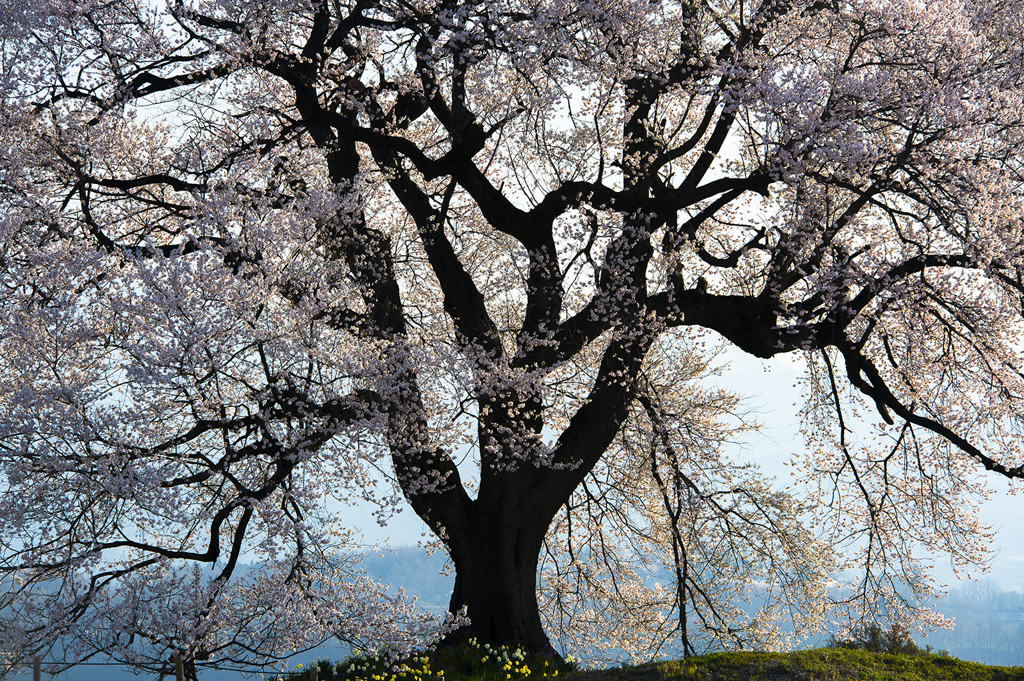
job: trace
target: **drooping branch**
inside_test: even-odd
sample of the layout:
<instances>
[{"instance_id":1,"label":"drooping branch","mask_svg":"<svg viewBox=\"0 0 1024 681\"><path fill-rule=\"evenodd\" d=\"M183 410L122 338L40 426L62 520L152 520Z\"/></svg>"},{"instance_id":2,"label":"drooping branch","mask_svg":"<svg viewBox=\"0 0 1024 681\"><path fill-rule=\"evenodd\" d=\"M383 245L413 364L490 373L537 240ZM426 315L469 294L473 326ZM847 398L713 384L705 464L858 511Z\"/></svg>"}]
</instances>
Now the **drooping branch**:
<instances>
[{"instance_id":1,"label":"drooping branch","mask_svg":"<svg viewBox=\"0 0 1024 681\"><path fill-rule=\"evenodd\" d=\"M1024 478L1024 464L1009 468L983 452L966 438L941 423L914 410L912 406L907 406L894 395L872 362L860 352L846 344L839 347L846 364L847 376L853 385L876 402L884 416L883 408L888 408L898 416L908 422L926 429L942 437L965 453L980 462L985 469L1011 479Z\"/></svg>"}]
</instances>

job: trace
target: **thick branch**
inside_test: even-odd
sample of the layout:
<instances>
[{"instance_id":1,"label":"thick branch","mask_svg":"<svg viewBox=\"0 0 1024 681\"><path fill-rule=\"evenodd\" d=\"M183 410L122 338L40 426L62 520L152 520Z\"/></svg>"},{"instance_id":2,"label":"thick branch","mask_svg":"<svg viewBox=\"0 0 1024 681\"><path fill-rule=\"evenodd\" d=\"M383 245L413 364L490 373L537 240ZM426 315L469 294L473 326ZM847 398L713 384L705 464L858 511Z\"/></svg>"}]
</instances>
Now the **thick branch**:
<instances>
[{"instance_id":1,"label":"thick branch","mask_svg":"<svg viewBox=\"0 0 1024 681\"><path fill-rule=\"evenodd\" d=\"M1024 477L1024 465L1009 468L984 453L965 438L937 421L917 413L902 403L891 391L871 361L847 343L837 346L843 355L847 369L847 375L852 384L877 403L890 409L905 421L922 427L942 437L970 456L978 460L986 470L994 472L1011 479Z\"/></svg>"}]
</instances>

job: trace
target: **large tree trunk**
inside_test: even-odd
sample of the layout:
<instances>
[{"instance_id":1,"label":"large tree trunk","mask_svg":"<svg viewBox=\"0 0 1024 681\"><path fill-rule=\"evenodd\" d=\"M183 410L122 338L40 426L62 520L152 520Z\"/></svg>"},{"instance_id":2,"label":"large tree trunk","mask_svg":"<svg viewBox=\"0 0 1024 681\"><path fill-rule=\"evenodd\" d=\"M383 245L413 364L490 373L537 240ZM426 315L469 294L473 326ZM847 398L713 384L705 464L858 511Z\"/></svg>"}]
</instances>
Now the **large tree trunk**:
<instances>
[{"instance_id":1,"label":"large tree trunk","mask_svg":"<svg viewBox=\"0 0 1024 681\"><path fill-rule=\"evenodd\" d=\"M447 540L456 571L456 580L450 604L451 612L457 612L464 607L471 624L455 634L456 639L475 637L479 643L517 647L527 652L557 655L544 632L539 612L536 589L539 554L550 518L545 518L546 510L527 503L486 504L477 499L467 527L453 528Z\"/></svg>"}]
</instances>

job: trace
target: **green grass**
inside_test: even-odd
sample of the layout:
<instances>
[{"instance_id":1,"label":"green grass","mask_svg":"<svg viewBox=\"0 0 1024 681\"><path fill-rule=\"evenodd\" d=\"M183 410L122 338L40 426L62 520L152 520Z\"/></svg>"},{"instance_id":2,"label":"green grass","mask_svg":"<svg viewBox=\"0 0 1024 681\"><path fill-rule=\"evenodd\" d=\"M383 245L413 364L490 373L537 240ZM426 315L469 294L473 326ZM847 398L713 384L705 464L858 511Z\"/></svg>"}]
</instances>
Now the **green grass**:
<instances>
[{"instance_id":1,"label":"green grass","mask_svg":"<svg viewBox=\"0 0 1024 681\"><path fill-rule=\"evenodd\" d=\"M925 654L921 655L879 654L839 648L823 648L789 653L719 653L682 660L655 663L615 669L589 671L570 676L566 681L1024 681L1024 667L999 667L978 664L944 656Z\"/></svg>"},{"instance_id":2,"label":"green grass","mask_svg":"<svg viewBox=\"0 0 1024 681\"><path fill-rule=\"evenodd\" d=\"M1024 667L998 667L979 664L941 655L879 654L840 648L825 648L787 653L718 653L686 659L596 670L580 670L572 663L564 664L507 650L483 647L471 642L458 648L411 656L392 663L371 657L356 657L337 664L324 660L318 662L320 679L343 678L349 681L438 681L443 677L444 681L626 681L1024 681ZM283 681L305 681L308 677L308 666L282 677Z\"/></svg>"}]
</instances>

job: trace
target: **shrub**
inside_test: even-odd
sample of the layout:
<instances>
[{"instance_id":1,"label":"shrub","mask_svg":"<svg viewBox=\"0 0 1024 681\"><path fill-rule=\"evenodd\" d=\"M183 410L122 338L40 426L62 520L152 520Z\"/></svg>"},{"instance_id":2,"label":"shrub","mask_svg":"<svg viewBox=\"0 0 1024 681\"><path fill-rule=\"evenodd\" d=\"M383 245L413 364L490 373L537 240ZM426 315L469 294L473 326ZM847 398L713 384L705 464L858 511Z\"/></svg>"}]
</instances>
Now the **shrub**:
<instances>
[{"instance_id":1,"label":"shrub","mask_svg":"<svg viewBox=\"0 0 1024 681\"><path fill-rule=\"evenodd\" d=\"M829 644L830 647L860 650L875 653L914 655L928 654L930 650L924 651L913 641L907 628L900 623L892 623L886 631L876 622L855 627L850 633L849 638L839 639L833 634Z\"/></svg>"}]
</instances>

